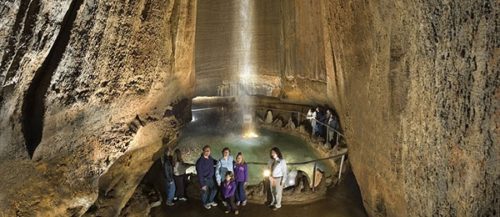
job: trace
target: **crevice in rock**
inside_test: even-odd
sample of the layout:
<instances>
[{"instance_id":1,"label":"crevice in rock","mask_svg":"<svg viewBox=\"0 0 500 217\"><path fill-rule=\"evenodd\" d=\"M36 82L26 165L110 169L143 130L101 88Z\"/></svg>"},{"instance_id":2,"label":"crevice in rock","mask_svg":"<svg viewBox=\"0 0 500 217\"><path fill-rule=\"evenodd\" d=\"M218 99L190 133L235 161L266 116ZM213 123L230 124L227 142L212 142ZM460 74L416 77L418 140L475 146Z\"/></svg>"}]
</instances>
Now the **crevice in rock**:
<instances>
[{"instance_id":1,"label":"crevice in rock","mask_svg":"<svg viewBox=\"0 0 500 217\"><path fill-rule=\"evenodd\" d=\"M34 0L32 1L21 1L17 15L13 26L11 32L11 33L17 37L10 37L1 62L1 66L0 71L6 70L5 78L4 83L8 82L15 74L19 65L19 64L27 49L27 42L31 39L34 26L40 9L40 4L39 0ZM22 26L22 31L20 39L16 36L21 32L21 26ZM9 64L8 63L9 61L13 61ZM21 24L24 19L23 25Z\"/></svg>"},{"instance_id":2,"label":"crevice in rock","mask_svg":"<svg viewBox=\"0 0 500 217\"><path fill-rule=\"evenodd\" d=\"M73 0L70 4L61 24L61 29L47 57L42 64L41 67L37 70L24 98L22 110L22 129L25 140L25 143L29 156L32 157L35 150L42 138L43 128L43 123L45 108L45 95L48 89L52 75L57 68L62 58L70 39L70 34L79 9L83 2L83 0Z\"/></svg>"}]
</instances>

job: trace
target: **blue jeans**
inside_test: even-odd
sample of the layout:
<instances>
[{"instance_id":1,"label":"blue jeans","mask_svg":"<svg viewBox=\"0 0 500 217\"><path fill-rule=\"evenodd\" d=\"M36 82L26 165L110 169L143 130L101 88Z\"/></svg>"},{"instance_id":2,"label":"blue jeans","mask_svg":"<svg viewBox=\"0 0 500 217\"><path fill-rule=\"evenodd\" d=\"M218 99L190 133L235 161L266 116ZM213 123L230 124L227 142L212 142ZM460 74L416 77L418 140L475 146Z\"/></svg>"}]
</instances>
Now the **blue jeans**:
<instances>
[{"instance_id":1,"label":"blue jeans","mask_svg":"<svg viewBox=\"0 0 500 217\"><path fill-rule=\"evenodd\" d=\"M235 195L236 199L236 201L242 202L246 200L246 194L245 189L244 182L237 182Z\"/></svg>"},{"instance_id":2,"label":"blue jeans","mask_svg":"<svg viewBox=\"0 0 500 217\"><path fill-rule=\"evenodd\" d=\"M176 188L174 181L170 181L172 182L168 182L167 181L166 186L167 202L173 202L175 192Z\"/></svg>"},{"instance_id":3,"label":"blue jeans","mask_svg":"<svg viewBox=\"0 0 500 217\"><path fill-rule=\"evenodd\" d=\"M201 198L203 205L206 205L210 203L214 202L215 197L217 193L217 189L215 184L213 178L208 178L210 179L205 179L205 181L207 188L206 190L201 190ZM201 187L203 187L202 185Z\"/></svg>"}]
</instances>

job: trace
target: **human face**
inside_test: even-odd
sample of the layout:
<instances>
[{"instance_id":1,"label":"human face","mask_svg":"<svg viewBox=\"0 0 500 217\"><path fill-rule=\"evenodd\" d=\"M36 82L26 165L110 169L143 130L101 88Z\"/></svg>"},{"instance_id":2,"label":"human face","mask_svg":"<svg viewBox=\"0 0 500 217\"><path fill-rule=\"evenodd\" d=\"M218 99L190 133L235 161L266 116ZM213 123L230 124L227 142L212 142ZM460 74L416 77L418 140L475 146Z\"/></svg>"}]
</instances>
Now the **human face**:
<instances>
[{"instance_id":1,"label":"human face","mask_svg":"<svg viewBox=\"0 0 500 217\"><path fill-rule=\"evenodd\" d=\"M273 159L276 159L277 158L277 154L273 149L271 152L271 157L272 155Z\"/></svg>"},{"instance_id":2,"label":"human face","mask_svg":"<svg viewBox=\"0 0 500 217\"><path fill-rule=\"evenodd\" d=\"M239 165L242 161L242 157L243 159L242 155L238 155L236 159L236 161Z\"/></svg>"},{"instance_id":3,"label":"human face","mask_svg":"<svg viewBox=\"0 0 500 217\"><path fill-rule=\"evenodd\" d=\"M224 158L227 158L228 157L230 153L229 150L224 150L223 155Z\"/></svg>"},{"instance_id":4,"label":"human face","mask_svg":"<svg viewBox=\"0 0 500 217\"><path fill-rule=\"evenodd\" d=\"M206 157L210 156L211 151L210 148L206 148L205 150L204 148L203 155Z\"/></svg>"},{"instance_id":5,"label":"human face","mask_svg":"<svg viewBox=\"0 0 500 217\"><path fill-rule=\"evenodd\" d=\"M229 182L231 180L231 176L230 175L226 175L225 178L225 180Z\"/></svg>"}]
</instances>

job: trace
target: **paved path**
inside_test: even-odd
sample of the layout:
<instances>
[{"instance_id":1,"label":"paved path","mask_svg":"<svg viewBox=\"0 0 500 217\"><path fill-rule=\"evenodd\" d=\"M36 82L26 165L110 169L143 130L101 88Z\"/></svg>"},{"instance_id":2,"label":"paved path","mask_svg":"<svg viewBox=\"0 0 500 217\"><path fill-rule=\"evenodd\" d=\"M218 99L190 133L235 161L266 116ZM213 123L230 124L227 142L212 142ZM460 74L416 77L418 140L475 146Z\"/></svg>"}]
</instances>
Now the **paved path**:
<instances>
[{"instance_id":1,"label":"paved path","mask_svg":"<svg viewBox=\"0 0 500 217\"><path fill-rule=\"evenodd\" d=\"M240 214L237 216L248 217L263 217L267 216L286 217L363 217L367 216L364 210L359 190L355 182L354 176L350 173L345 175L343 182L334 189L329 190L326 199L314 203L303 205L284 205L278 211L274 211L262 204L248 204L240 209ZM152 209L151 213L153 217L170 217L174 216L185 217L214 217L235 216L234 213L225 214L222 204L209 210L203 208L199 200L191 200L186 202L178 202L174 207L168 207L164 205Z\"/></svg>"}]
</instances>

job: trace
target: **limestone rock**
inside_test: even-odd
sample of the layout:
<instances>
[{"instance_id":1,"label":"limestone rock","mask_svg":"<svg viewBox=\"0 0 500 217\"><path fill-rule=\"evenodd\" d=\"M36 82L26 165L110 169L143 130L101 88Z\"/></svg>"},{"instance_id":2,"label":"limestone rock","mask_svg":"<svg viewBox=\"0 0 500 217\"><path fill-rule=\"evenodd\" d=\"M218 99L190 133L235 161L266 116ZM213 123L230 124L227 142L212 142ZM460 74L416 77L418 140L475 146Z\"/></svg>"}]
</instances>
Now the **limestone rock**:
<instances>
[{"instance_id":1,"label":"limestone rock","mask_svg":"<svg viewBox=\"0 0 500 217\"><path fill-rule=\"evenodd\" d=\"M266 124L270 124L273 123L273 115L272 111L267 111L265 118L265 122Z\"/></svg>"}]
</instances>

